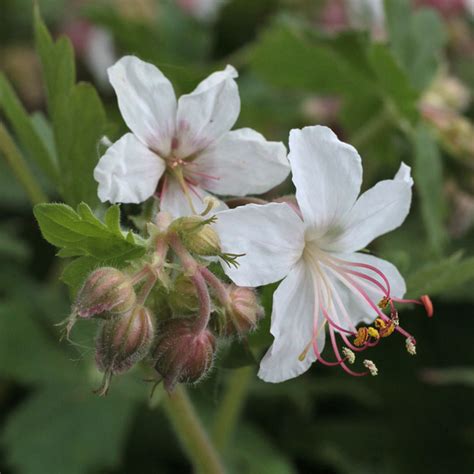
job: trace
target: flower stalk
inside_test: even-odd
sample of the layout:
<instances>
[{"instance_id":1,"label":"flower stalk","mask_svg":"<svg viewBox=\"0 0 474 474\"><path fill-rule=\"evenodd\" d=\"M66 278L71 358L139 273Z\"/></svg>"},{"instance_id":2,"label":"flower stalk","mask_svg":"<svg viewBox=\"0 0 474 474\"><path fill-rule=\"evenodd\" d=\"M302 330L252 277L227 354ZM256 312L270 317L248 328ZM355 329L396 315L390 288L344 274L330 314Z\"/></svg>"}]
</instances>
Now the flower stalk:
<instances>
[{"instance_id":1,"label":"flower stalk","mask_svg":"<svg viewBox=\"0 0 474 474\"><path fill-rule=\"evenodd\" d=\"M178 385L172 393L165 397L163 406L166 414L169 419L176 434L184 450L191 461L197 473L202 474L223 474L226 472L222 462L215 448L197 415L190 399L184 387Z\"/></svg>"}]
</instances>

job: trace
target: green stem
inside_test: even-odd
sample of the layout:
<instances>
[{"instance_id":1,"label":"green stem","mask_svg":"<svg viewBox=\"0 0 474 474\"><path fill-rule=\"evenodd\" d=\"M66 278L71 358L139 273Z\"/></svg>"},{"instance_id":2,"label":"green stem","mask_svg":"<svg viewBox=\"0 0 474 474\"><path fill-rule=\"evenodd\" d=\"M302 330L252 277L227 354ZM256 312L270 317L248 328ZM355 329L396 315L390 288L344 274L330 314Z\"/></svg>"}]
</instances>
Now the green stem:
<instances>
[{"instance_id":1,"label":"green stem","mask_svg":"<svg viewBox=\"0 0 474 474\"><path fill-rule=\"evenodd\" d=\"M165 397L163 406L168 417L184 449L192 463L197 473L204 474L224 474L225 470L216 450L211 442L198 417L184 387L179 384L170 395Z\"/></svg>"},{"instance_id":2,"label":"green stem","mask_svg":"<svg viewBox=\"0 0 474 474\"><path fill-rule=\"evenodd\" d=\"M232 375L229 378L224 396L217 411L213 428L213 440L219 452L224 452L231 437L235 429L247 396L249 386L254 375L254 371L253 367L243 367L233 371Z\"/></svg>"},{"instance_id":3,"label":"green stem","mask_svg":"<svg viewBox=\"0 0 474 474\"><path fill-rule=\"evenodd\" d=\"M16 177L25 190L30 200L33 205L48 201L47 197L37 183L33 175L29 169L24 159L4 125L0 122L0 152L4 155L7 162Z\"/></svg>"}]
</instances>

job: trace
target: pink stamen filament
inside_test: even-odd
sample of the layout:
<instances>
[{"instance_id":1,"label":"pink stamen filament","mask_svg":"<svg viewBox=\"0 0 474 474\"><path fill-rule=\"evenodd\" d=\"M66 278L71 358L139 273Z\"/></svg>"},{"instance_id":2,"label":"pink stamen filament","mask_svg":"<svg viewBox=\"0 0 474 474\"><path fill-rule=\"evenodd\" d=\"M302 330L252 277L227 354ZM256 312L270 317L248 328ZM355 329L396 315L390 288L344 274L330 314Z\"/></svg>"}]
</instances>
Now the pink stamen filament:
<instances>
[{"instance_id":1,"label":"pink stamen filament","mask_svg":"<svg viewBox=\"0 0 474 474\"><path fill-rule=\"evenodd\" d=\"M349 285L358 292L365 301L374 309L381 319L382 319L386 322L391 322L391 319L383 313L377 305L373 303L365 291L349 276L340 274L333 269L331 269L335 274L337 278L347 286ZM395 330L405 336L406 338L410 338L416 344L415 338L410 334L402 328L400 326L396 326Z\"/></svg>"},{"instance_id":2,"label":"pink stamen filament","mask_svg":"<svg viewBox=\"0 0 474 474\"><path fill-rule=\"evenodd\" d=\"M342 272L356 276L357 276L372 283L374 285L378 287L385 295L386 296L390 298L390 295L388 291L388 288L385 288L380 282L373 278L363 273L355 271L349 270L345 270L341 269Z\"/></svg>"},{"instance_id":3,"label":"pink stamen filament","mask_svg":"<svg viewBox=\"0 0 474 474\"><path fill-rule=\"evenodd\" d=\"M339 331L350 335L355 336L356 333L353 332L343 328L336 324L329 315L327 311L322 307L321 308L323 314L331 326L332 326Z\"/></svg>"},{"instance_id":4,"label":"pink stamen filament","mask_svg":"<svg viewBox=\"0 0 474 474\"><path fill-rule=\"evenodd\" d=\"M356 352L360 352L365 350L369 347L366 343L362 346L358 347L352 344L344 333L340 333L340 335L344 342L348 347L350 349Z\"/></svg>"},{"instance_id":5,"label":"pink stamen filament","mask_svg":"<svg viewBox=\"0 0 474 474\"><path fill-rule=\"evenodd\" d=\"M365 268L372 271L380 276L384 281L387 287L387 293L390 294L391 292L390 282L383 272L371 265L362 263L346 261L335 257L332 257L332 259L344 266L344 265L349 266L353 266L363 268Z\"/></svg>"},{"instance_id":6,"label":"pink stamen filament","mask_svg":"<svg viewBox=\"0 0 474 474\"><path fill-rule=\"evenodd\" d=\"M340 361L340 365L343 370L347 373L353 376L358 376L356 377L368 375L369 372L361 372L363 373L353 371L347 367L345 363L343 358L341 358L339 350L337 346L334 330L331 326L329 326L329 330L331 339L332 346L337 359Z\"/></svg>"}]
</instances>

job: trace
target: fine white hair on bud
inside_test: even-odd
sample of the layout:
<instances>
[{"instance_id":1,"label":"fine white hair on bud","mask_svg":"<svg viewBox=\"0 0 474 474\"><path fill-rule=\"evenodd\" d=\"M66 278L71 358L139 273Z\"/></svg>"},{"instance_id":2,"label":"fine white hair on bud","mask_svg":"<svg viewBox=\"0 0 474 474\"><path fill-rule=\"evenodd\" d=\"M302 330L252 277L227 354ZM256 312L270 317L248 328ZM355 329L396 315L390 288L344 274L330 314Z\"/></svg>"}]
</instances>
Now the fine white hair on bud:
<instances>
[{"instance_id":1,"label":"fine white hair on bud","mask_svg":"<svg viewBox=\"0 0 474 474\"><path fill-rule=\"evenodd\" d=\"M364 366L368 369L371 375L374 376L378 375L378 370L376 366L373 361L367 359L363 361Z\"/></svg>"},{"instance_id":2,"label":"fine white hair on bud","mask_svg":"<svg viewBox=\"0 0 474 474\"><path fill-rule=\"evenodd\" d=\"M407 352L411 355L416 355L416 346L413 340L414 339L408 338L406 340L406 346Z\"/></svg>"},{"instance_id":3,"label":"fine white hair on bud","mask_svg":"<svg viewBox=\"0 0 474 474\"><path fill-rule=\"evenodd\" d=\"M346 347L343 347L342 350L344 357L347 361L350 364L354 364L355 360L355 355L353 351Z\"/></svg>"}]
</instances>

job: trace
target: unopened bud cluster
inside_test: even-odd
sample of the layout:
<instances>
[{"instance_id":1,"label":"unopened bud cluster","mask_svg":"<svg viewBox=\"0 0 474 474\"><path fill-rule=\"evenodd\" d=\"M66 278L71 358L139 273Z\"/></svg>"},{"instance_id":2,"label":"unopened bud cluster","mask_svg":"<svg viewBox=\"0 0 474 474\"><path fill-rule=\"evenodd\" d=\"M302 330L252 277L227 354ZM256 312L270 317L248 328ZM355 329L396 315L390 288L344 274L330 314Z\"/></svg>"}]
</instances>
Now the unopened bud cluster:
<instances>
[{"instance_id":1,"label":"unopened bud cluster","mask_svg":"<svg viewBox=\"0 0 474 474\"><path fill-rule=\"evenodd\" d=\"M223 282L207 268L208 263L203 258L211 256L218 256L225 259L221 251L218 237L212 226L213 220L197 216L181 218L163 225L164 220L158 214L157 225L150 227L149 249L141 268L128 268L120 270L112 267L98 268L89 275L78 293L70 316L66 321L66 333L68 338L77 320L99 319L100 323L97 334L95 359L98 370L104 373L103 384L97 392L102 395L107 393L112 376L127 372L140 361L144 361L155 370L157 381L162 381L166 390L170 391L179 383L197 383L209 373L214 363L219 338L234 337L241 338L256 328L263 315L263 310L253 289L240 287Z\"/></svg>"}]
</instances>

